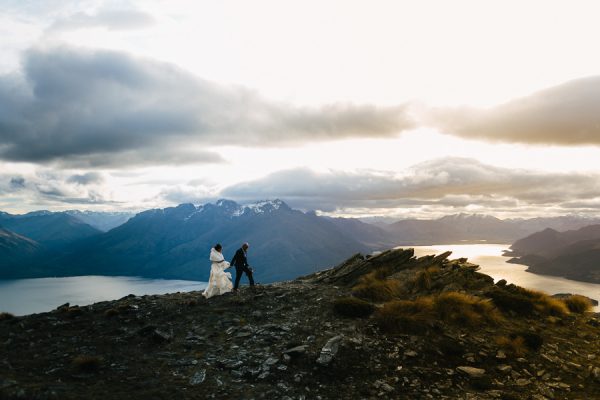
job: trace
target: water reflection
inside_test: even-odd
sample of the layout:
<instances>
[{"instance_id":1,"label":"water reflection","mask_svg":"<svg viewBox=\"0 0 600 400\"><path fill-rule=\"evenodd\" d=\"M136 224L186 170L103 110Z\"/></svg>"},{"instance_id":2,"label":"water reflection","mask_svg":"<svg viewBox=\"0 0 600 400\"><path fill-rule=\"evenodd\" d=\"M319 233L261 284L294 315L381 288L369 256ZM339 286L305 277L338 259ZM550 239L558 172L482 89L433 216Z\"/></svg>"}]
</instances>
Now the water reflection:
<instances>
[{"instance_id":1,"label":"water reflection","mask_svg":"<svg viewBox=\"0 0 600 400\"><path fill-rule=\"evenodd\" d=\"M151 294L159 294L203 290L207 283L201 282L178 280L148 279L133 277L82 276L76 277L25 279L0 281L0 312L4 311L19 315L49 311L64 303L86 305L101 301L114 300L130 294L140 295Z\"/></svg>"}]
</instances>

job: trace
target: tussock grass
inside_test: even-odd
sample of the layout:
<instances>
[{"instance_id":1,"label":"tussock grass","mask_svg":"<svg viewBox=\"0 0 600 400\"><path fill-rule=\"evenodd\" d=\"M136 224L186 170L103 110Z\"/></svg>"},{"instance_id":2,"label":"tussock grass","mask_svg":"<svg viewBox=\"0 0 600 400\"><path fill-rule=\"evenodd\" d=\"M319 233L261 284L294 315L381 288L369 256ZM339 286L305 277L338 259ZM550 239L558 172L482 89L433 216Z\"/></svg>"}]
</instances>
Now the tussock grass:
<instances>
[{"instance_id":1,"label":"tussock grass","mask_svg":"<svg viewBox=\"0 0 600 400\"><path fill-rule=\"evenodd\" d=\"M72 363L73 368L77 371L87 373L97 372L100 368L102 364L102 360L99 356L84 355L80 355L73 358Z\"/></svg>"},{"instance_id":2,"label":"tussock grass","mask_svg":"<svg viewBox=\"0 0 600 400\"><path fill-rule=\"evenodd\" d=\"M522 357L529 351L525 345L525 341L523 337L519 336L512 338L508 336L503 335L495 338L496 344L502 348L507 354L512 355L518 357Z\"/></svg>"},{"instance_id":3,"label":"tussock grass","mask_svg":"<svg viewBox=\"0 0 600 400\"><path fill-rule=\"evenodd\" d=\"M392 332L421 333L427 330L429 324L428 322L434 318L433 303L432 299L428 297L424 297L414 300L398 300L389 302L376 312L375 316L377 323L383 331Z\"/></svg>"},{"instance_id":4,"label":"tussock grass","mask_svg":"<svg viewBox=\"0 0 600 400\"><path fill-rule=\"evenodd\" d=\"M503 320L502 316L490 300L457 292L447 292L436 295L419 297L413 300L398 300L389 302L376 312L375 317L378 324L382 329L391 332L421 331L435 321L440 320L450 323L468 326L476 326L482 324L496 324Z\"/></svg>"},{"instance_id":5,"label":"tussock grass","mask_svg":"<svg viewBox=\"0 0 600 400\"><path fill-rule=\"evenodd\" d=\"M438 295L435 299L435 308L439 317L447 322L453 323L464 324L468 326L475 326L484 323L497 324L503 319L502 315L494 305L491 300L458 292L445 292Z\"/></svg>"},{"instance_id":6,"label":"tussock grass","mask_svg":"<svg viewBox=\"0 0 600 400\"><path fill-rule=\"evenodd\" d=\"M334 311L338 314L345 317L358 318L364 318L369 316L375 311L376 307L372 304L368 302L355 297L342 297L334 300L333 305Z\"/></svg>"},{"instance_id":7,"label":"tussock grass","mask_svg":"<svg viewBox=\"0 0 600 400\"><path fill-rule=\"evenodd\" d=\"M110 309L109 309L104 312L104 316L108 318L111 318L116 316L120 314L119 310L115 309L116 308L112 308Z\"/></svg>"},{"instance_id":8,"label":"tussock grass","mask_svg":"<svg viewBox=\"0 0 600 400\"><path fill-rule=\"evenodd\" d=\"M591 310L593 306L591 300L583 296L577 295L572 295L562 300L570 311L574 313L581 314Z\"/></svg>"},{"instance_id":9,"label":"tussock grass","mask_svg":"<svg viewBox=\"0 0 600 400\"><path fill-rule=\"evenodd\" d=\"M537 351L542 346L543 340L538 334L527 332L523 332L521 333L512 333L508 335L497 336L495 339L496 344L508 354L517 357L522 357L532 350Z\"/></svg>"},{"instance_id":10,"label":"tussock grass","mask_svg":"<svg viewBox=\"0 0 600 400\"><path fill-rule=\"evenodd\" d=\"M512 312L524 316L533 314L535 308L532 299L524 294L519 292L514 292L507 290L495 288L495 289L487 293L497 307L501 310L507 312Z\"/></svg>"},{"instance_id":11,"label":"tussock grass","mask_svg":"<svg viewBox=\"0 0 600 400\"><path fill-rule=\"evenodd\" d=\"M569 310L564 302L558 299L552 297L543 292L517 287L516 286L511 289L503 289L497 288L487 293L497 307L504 311L511 311L517 314L526 316L532 315L536 312L542 315L547 315L561 317L569 314Z\"/></svg>"},{"instance_id":12,"label":"tussock grass","mask_svg":"<svg viewBox=\"0 0 600 400\"><path fill-rule=\"evenodd\" d=\"M440 268L436 266L431 266L427 268L418 272L413 282L413 288L419 291L423 291L430 290L432 286L432 281L434 275L440 272Z\"/></svg>"},{"instance_id":13,"label":"tussock grass","mask_svg":"<svg viewBox=\"0 0 600 400\"><path fill-rule=\"evenodd\" d=\"M541 314L561 317L569 314L569 310L564 302L559 299L554 298L550 296L543 292L527 289L521 289L531 298L534 304L535 309Z\"/></svg>"},{"instance_id":14,"label":"tussock grass","mask_svg":"<svg viewBox=\"0 0 600 400\"><path fill-rule=\"evenodd\" d=\"M6 312L0 312L0 321L2 321L9 320L14 318L14 315Z\"/></svg>"},{"instance_id":15,"label":"tussock grass","mask_svg":"<svg viewBox=\"0 0 600 400\"><path fill-rule=\"evenodd\" d=\"M385 269L378 269L360 278L359 282L353 289L352 294L357 297L366 300L377 302L389 301L397 297L401 294L401 284L398 280L390 279L385 279Z\"/></svg>"}]
</instances>

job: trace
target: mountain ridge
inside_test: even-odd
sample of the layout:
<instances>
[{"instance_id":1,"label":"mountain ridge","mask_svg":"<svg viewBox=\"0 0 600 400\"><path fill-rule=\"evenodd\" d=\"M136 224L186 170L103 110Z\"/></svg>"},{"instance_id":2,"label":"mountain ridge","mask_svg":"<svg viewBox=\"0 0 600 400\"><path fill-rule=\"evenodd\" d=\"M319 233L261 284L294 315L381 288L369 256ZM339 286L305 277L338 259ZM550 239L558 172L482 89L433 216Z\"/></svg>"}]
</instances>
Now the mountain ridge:
<instances>
[{"instance_id":1,"label":"mountain ridge","mask_svg":"<svg viewBox=\"0 0 600 400\"><path fill-rule=\"evenodd\" d=\"M584 311L569 311L561 300L513 286L480 273L465 259L451 260L448 253L415 258L411 249L395 249L373 257L356 254L337 266L289 281L243 289L239 292L206 299L198 292L128 297L81 307L67 303L50 312L20 317L0 313L0 336L9 338L1 343L3 368L0 384L0 397L9 400L24 398L47 400L92 398L113 399L185 398L190 399L287 399L427 399L591 399L600 397L600 359L595 355L600 344L600 315ZM41 371L37 374L25 374L21 371Z\"/></svg>"},{"instance_id":2,"label":"mountain ridge","mask_svg":"<svg viewBox=\"0 0 600 400\"><path fill-rule=\"evenodd\" d=\"M511 246L509 255L513 256L510 262L520 263L528 266L528 271L540 274L559 276L586 282L600 283L600 224L596 225L590 225L579 229L560 232L549 228L526 237L517 241Z\"/></svg>"}]
</instances>

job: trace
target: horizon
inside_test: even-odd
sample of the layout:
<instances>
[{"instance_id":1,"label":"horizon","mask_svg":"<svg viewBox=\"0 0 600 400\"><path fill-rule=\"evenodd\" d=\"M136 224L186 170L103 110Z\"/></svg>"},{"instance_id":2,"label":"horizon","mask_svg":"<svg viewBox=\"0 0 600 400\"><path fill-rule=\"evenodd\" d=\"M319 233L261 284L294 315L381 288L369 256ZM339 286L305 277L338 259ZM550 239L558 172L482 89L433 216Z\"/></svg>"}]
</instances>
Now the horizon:
<instances>
[{"instance_id":1,"label":"horizon","mask_svg":"<svg viewBox=\"0 0 600 400\"><path fill-rule=\"evenodd\" d=\"M488 217L497 219L502 221L517 220L528 220L540 218L561 218L588 219L593 220L599 217L582 214L567 214L551 216L540 216L504 218L495 216L491 214L479 213L458 212L451 214L431 215L427 217L409 217L403 218L384 215L358 215L354 214L346 215L342 215L335 213L325 213L318 210L310 209L304 209L292 207L283 199L264 199L252 201L239 202L231 199L222 198L208 200L203 203L181 203L160 207L136 210L83 210L74 208L70 209L55 211L44 209L33 210L21 213L7 213L12 215L22 215L47 212L52 213L86 212L97 213L119 213L136 215L149 210L175 208L184 205L191 205L197 208L210 204L217 205L222 201L232 201L241 207L246 207L257 204L267 202L281 202L295 211L299 211L303 213L315 213L319 216L335 218L350 218L364 221L367 220L380 220L384 223L391 223L406 220L437 220L449 217ZM6 213L3 209L0 213Z\"/></svg>"},{"instance_id":2,"label":"horizon","mask_svg":"<svg viewBox=\"0 0 600 400\"><path fill-rule=\"evenodd\" d=\"M128 212L227 198L242 203L259 198L283 198L292 208L339 216L433 219L461 213L490 215L503 219L575 215L600 217L600 56L593 51L600 29L594 18L600 10L596 2L537 1L484 4L471 0L461 0L448 4L436 2L383 1L372 4L355 1L307 2L285 5L273 0L219 2L81 0L56 2L8 1L0 5L0 45L4 54L0 67L0 210L17 214L41 209Z\"/></svg>"}]
</instances>

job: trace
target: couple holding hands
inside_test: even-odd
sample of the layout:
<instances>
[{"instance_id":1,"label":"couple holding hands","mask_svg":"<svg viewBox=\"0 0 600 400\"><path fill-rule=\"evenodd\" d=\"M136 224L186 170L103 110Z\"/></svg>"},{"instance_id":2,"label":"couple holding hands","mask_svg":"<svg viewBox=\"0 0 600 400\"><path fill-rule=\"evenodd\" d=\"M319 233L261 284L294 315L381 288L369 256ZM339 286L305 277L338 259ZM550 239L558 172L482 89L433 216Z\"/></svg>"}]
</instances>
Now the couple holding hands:
<instances>
[{"instance_id":1,"label":"couple holding hands","mask_svg":"<svg viewBox=\"0 0 600 400\"><path fill-rule=\"evenodd\" d=\"M208 285L202 295L207 299L214 296L223 294L232 291L237 292L241 277L244 273L248 276L250 287L254 287L254 282L252 273L253 271L248 264L247 257L247 251L249 247L248 243L244 243L241 248L237 250L233 258L230 263L225 260L222 252L222 248L221 244L217 244L212 248L210 253L211 269ZM231 274L224 271L232 266L234 266L236 270L235 284L233 285L231 279Z\"/></svg>"}]
</instances>

